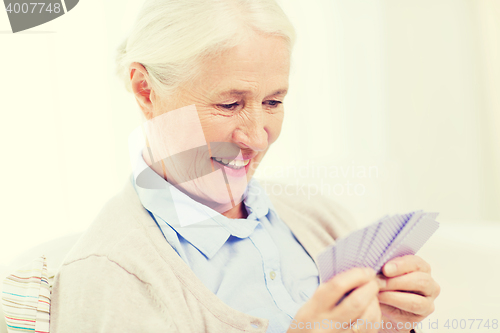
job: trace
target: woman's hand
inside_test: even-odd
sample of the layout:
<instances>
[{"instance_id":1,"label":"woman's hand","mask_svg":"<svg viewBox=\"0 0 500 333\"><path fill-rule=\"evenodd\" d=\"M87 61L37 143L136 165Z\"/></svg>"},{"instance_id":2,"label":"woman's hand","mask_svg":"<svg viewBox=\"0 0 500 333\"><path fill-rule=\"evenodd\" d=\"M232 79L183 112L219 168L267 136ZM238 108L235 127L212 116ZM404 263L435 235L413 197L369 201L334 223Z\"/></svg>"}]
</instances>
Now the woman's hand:
<instances>
[{"instance_id":1,"label":"woman's hand","mask_svg":"<svg viewBox=\"0 0 500 333\"><path fill-rule=\"evenodd\" d=\"M365 327L353 328L351 324L371 322L380 322L381 313L377 296L379 291L379 287L375 275L375 271L369 268L355 268L337 275L327 282L321 284L311 298L300 308L292 322L287 333L298 332L318 333L335 332L359 332L376 333L377 329L366 330ZM344 295L353 289L353 291L337 305Z\"/></svg>"},{"instance_id":2,"label":"woman's hand","mask_svg":"<svg viewBox=\"0 0 500 333\"><path fill-rule=\"evenodd\" d=\"M432 278L430 273L431 269L429 264L419 257L414 255L408 255L393 259L385 264L382 271L384 276L378 277L380 285L380 290L378 297L384 322L390 321L392 324L392 329L388 329L386 324L381 332L408 332L413 328L413 324L421 321L434 311L434 301L440 292L440 287ZM412 323L408 324L404 328L405 323Z\"/></svg>"}]
</instances>

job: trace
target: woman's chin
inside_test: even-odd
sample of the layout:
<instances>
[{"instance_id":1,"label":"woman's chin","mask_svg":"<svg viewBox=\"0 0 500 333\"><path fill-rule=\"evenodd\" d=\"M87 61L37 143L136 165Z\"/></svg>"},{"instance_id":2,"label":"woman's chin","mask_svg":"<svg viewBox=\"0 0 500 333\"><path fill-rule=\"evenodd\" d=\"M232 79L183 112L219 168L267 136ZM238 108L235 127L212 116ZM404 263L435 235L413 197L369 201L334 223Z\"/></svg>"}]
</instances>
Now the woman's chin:
<instances>
[{"instance_id":1,"label":"woman's chin","mask_svg":"<svg viewBox=\"0 0 500 333\"><path fill-rule=\"evenodd\" d=\"M229 194L228 189L226 185L225 192L222 191L218 193L211 192L209 197L204 200L205 202L204 204L222 214L228 211L233 208L239 204L243 201L243 197L244 191L237 193L238 192L232 193L230 197Z\"/></svg>"},{"instance_id":2,"label":"woman's chin","mask_svg":"<svg viewBox=\"0 0 500 333\"><path fill-rule=\"evenodd\" d=\"M211 184L211 186L204 186L203 188L199 188L201 193L204 194L195 199L196 201L209 207L222 214L233 208L242 202L246 187L246 181L245 186L241 186L244 184L239 184L239 186L229 186L226 184Z\"/></svg>"},{"instance_id":3,"label":"woman's chin","mask_svg":"<svg viewBox=\"0 0 500 333\"><path fill-rule=\"evenodd\" d=\"M222 214L233 208L242 202L248 183L247 176L244 169L241 176L237 177L226 174L226 176L219 170L218 172L214 172L204 176L196 178L190 181L178 184L176 187L194 200Z\"/></svg>"}]
</instances>

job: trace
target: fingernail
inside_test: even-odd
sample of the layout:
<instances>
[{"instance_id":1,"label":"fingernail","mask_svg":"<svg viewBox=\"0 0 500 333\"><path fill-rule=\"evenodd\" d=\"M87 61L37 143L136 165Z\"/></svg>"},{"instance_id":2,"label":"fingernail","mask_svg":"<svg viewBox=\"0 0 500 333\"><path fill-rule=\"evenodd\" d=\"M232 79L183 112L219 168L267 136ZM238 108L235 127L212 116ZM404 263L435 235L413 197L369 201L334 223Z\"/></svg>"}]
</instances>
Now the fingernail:
<instances>
[{"instance_id":1,"label":"fingernail","mask_svg":"<svg viewBox=\"0 0 500 333\"><path fill-rule=\"evenodd\" d=\"M395 273L396 273L397 269L396 265L392 263L385 265L384 270L385 273L391 275Z\"/></svg>"}]
</instances>

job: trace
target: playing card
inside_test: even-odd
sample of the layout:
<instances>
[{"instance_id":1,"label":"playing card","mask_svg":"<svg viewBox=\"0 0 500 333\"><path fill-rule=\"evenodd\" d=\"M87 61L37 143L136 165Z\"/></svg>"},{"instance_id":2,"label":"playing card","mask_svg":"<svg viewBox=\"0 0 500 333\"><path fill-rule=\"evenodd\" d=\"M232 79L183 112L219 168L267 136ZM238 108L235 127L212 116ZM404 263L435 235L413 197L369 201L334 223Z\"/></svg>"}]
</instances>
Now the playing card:
<instances>
[{"instance_id":1,"label":"playing card","mask_svg":"<svg viewBox=\"0 0 500 333\"><path fill-rule=\"evenodd\" d=\"M317 260L320 278L321 283L325 282L335 275L335 271L334 266L336 265L334 257L335 247L330 245L326 250L322 252L318 255Z\"/></svg>"},{"instance_id":2,"label":"playing card","mask_svg":"<svg viewBox=\"0 0 500 333\"><path fill-rule=\"evenodd\" d=\"M386 215L380 219L376 222L370 225L365 228L366 230L365 236L362 243L359 251L358 252L358 267L370 267L365 265L365 257L368 250L373 242L373 239L377 232L377 230L383 222L384 221L390 217Z\"/></svg>"},{"instance_id":3,"label":"playing card","mask_svg":"<svg viewBox=\"0 0 500 333\"><path fill-rule=\"evenodd\" d=\"M364 228L354 232L339 245L341 249L339 253L340 258L337 259L337 267L336 274L348 270L356 266L357 260L357 254L359 247L360 249L362 239L365 232Z\"/></svg>"},{"instance_id":4,"label":"playing card","mask_svg":"<svg viewBox=\"0 0 500 333\"><path fill-rule=\"evenodd\" d=\"M397 257L416 254L425 243L439 227L439 223L435 219L438 214L436 213L424 213L417 222L412 225L408 232L404 234L401 240L397 246L392 246L376 265L374 269L378 272L383 266L387 262Z\"/></svg>"},{"instance_id":5,"label":"playing card","mask_svg":"<svg viewBox=\"0 0 500 333\"><path fill-rule=\"evenodd\" d=\"M422 211L417 211L406 214L390 216L386 215L374 223L362 229L356 231L344 238L337 241L335 245L329 247L318 255L317 259L321 282L326 282L335 275L355 267L370 267L379 272L386 262L396 257L411 254L415 254L440 226L435 220L437 213L426 213Z\"/></svg>"},{"instance_id":6,"label":"playing card","mask_svg":"<svg viewBox=\"0 0 500 333\"><path fill-rule=\"evenodd\" d=\"M421 210L413 213L409 219L405 222L404 226L396 236L389 242L387 247L384 253L374 265L373 268L378 272L383 265L388 261L387 259L392 253L396 251L413 227L420 221L421 217L426 214Z\"/></svg>"},{"instance_id":7,"label":"playing card","mask_svg":"<svg viewBox=\"0 0 500 333\"><path fill-rule=\"evenodd\" d=\"M380 259L390 246L390 245L396 237L402 230L411 218L415 213L413 212L408 214L402 215L395 215L390 217L385 220L380 229L373 242L369 252L366 255L365 261L370 267L374 267L378 263Z\"/></svg>"}]
</instances>

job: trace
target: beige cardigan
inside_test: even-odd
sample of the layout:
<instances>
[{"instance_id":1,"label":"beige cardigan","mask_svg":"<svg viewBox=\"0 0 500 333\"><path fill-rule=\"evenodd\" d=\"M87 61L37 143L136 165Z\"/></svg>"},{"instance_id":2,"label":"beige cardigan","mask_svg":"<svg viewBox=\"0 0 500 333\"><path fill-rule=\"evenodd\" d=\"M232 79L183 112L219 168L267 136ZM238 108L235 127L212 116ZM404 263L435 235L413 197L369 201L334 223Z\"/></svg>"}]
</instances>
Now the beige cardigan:
<instances>
[{"instance_id":1,"label":"beige cardigan","mask_svg":"<svg viewBox=\"0 0 500 333\"><path fill-rule=\"evenodd\" d=\"M230 308L208 289L203 284L167 242L156 224L141 204L129 179L122 191L107 203L93 223L69 253L55 278L52 295L50 326L52 332L177 332L181 333L222 332L265 332L269 320L248 315ZM337 237L343 236L354 229L350 216L338 206L318 196L309 198L301 195L270 196L278 213L313 259L323 249L334 242Z\"/></svg>"}]
</instances>

